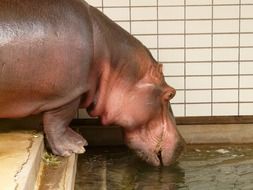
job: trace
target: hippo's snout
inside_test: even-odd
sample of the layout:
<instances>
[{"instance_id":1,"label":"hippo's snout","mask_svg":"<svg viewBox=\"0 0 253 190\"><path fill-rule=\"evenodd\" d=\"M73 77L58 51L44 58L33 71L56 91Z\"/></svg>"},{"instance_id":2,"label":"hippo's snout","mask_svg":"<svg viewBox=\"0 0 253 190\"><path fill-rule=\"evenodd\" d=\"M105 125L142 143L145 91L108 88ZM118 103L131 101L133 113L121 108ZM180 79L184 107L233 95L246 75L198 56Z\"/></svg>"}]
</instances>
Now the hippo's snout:
<instances>
[{"instance_id":1,"label":"hippo's snout","mask_svg":"<svg viewBox=\"0 0 253 190\"><path fill-rule=\"evenodd\" d=\"M135 151L138 157L150 164L154 166L168 166L176 162L180 156L185 146L185 142L178 132L175 129L175 133L167 133L167 135L162 138L160 142L152 143L151 143L154 138L152 135L145 135L145 137L140 135L140 133L134 132L126 132L125 135L125 140L128 147Z\"/></svg>"},{"instance_id":2,"label":"hippo's snout","mask_svg":"<svg viewBox=\"0 0 253 190\"><path fill-rule=\"evenodd\" d=\"M177 141L178 142L174 145L174 149L172 151L172 147L162 147L162 149L159 153L158 151L158 157L160 160L160 165L167 166L168 166L176 162L179 158L183 151L185 147L185 143L184 139L180 136Z\"/></svg>"}]
</instances>

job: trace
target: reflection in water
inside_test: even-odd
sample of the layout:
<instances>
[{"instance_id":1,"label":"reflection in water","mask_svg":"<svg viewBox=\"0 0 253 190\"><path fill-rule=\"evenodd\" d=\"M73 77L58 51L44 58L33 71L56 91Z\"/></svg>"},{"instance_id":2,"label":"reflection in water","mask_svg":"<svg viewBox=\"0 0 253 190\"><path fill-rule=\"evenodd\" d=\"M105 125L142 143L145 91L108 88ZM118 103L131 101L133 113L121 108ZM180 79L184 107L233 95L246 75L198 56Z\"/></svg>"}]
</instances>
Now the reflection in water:
<instances>
[{"instance_id":1,"label":"reflection in water","mask_svg":"<svg viewBox=\"0 0 253 190\"><path fill-rule=\"evenodd\" d=\"M77 173L75 190L186 190L190 189L199 190L214 190L219 189L223 190L236 189L253 189L253 151L250 145L245 146L211 146L189 146L184 154L176 165L169 167L153 167L142 162L124 147L112 148L94 148L88 149L87 153L79 157Z\"/></svg>"}]
</instances>

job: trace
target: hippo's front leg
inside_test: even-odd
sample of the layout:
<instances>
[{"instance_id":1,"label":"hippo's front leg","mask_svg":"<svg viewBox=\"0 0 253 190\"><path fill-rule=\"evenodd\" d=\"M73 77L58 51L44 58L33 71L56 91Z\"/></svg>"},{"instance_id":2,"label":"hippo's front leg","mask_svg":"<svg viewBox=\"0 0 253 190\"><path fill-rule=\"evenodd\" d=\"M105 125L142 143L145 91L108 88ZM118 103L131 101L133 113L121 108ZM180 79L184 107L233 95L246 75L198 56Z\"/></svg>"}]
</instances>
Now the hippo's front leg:
<instances>
[{"instance_id":1,"label":"hippo's front leg","mask_svg":"<svg viewBox=\"0 0 253 190\"><path fill-rule=\"evenodd\" d=\"M43 116L43 120L44 130L48 141L53 153L62 156L69 156L73 153L84 153L85 151L84 146L88 145L87 144L87 141L80 135L74 131L68 126L70 122L74 117L77 109L78 109L80 100L79 98L63 106L56 109L45 112Z\"/></svg>"}]
</instances>

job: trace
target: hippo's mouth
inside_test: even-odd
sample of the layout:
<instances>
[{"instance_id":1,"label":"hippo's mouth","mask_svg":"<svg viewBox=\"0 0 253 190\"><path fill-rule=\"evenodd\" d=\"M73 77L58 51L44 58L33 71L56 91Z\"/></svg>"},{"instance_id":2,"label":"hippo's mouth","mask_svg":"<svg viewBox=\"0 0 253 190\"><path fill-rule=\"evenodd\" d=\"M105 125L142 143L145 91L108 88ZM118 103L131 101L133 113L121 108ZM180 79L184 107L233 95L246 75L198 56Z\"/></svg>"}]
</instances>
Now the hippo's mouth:
<instances>
[{"instance_id":1,"label":"hippo's mouth","mask_svg":"<svg viewBox=\"0 0 253 190\"><path fill-rule=\"evenodd\" d=\"M162 151L160 149L157 154L157 156L160 162L160 165L163 166L162 155Z\"/></svg>"},{"instance_id":2,"label":"hippo's mouth","mask_svg":"<svg viewBox=\"0 0 253 190\"><path fill-rule=\"evenodd\" d=\"M146 153L141 150L137 150L139 151L136 151L137 156L148 163L154 166L163 166L162 152L161 149L159 152L155 153L156 152L152 153Z\"/></svg>"}]
</instances>

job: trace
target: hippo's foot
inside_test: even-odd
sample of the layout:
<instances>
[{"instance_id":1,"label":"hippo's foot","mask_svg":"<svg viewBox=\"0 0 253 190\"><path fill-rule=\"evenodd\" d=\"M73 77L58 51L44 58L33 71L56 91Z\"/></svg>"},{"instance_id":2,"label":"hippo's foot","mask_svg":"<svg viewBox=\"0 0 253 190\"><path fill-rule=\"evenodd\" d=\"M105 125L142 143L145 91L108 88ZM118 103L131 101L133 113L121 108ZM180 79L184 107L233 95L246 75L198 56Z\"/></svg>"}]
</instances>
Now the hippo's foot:
<instances>
[{"instance_id":1,"label":"hippo's foot","mask_svg":"<svg viewBox=\"0 0 253 190\"><path fill-rule=\"evenodd\" d=\"M80 135L71 129L72 128L67 127L65 131L61 134L60 134L57 132L52 132L49 134L47 134L47 139L49 144L51 148L53 153L60 156L69 156L73 153L75 153L80 154L85 152L85 150L84 146L87 146L88 144L86 140Z\"/></svg>"},{"instance_id":2,"label":"hippo's foot","mask_svg":"<svg viewBox=\"0 0 253 190\"><path fill-rule=\"evenodd\" d=\"M85 151L84 146L88 145L87 144L87 141L80 135L74 131L70 128L68 126L70 122L74 117L77 110L79 106L80 98L78 98L67 104L53 110L48 111L43 114L43 118L44 130L49 144L54 154L62 156L69 156L73 153L79 153L77 154L84 153Z\"/></svg>"}]
</instances>

